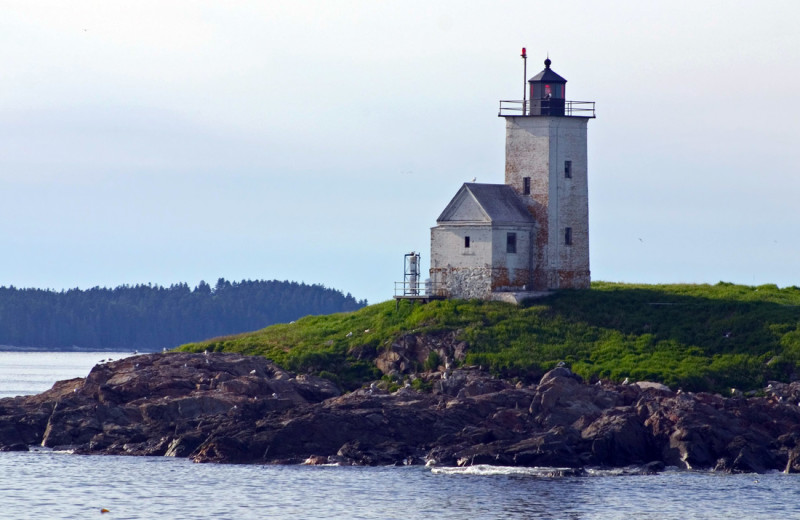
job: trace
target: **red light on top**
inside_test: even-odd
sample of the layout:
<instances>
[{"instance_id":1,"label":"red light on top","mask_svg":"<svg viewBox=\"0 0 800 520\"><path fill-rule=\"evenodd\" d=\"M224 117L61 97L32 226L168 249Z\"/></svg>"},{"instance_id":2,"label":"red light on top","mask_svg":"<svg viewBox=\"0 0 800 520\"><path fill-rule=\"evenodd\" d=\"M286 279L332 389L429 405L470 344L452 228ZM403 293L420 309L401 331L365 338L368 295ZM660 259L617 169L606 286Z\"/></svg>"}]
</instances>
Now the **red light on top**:
<instances>
[{"instance_id":1,"label":"red light on top","mask_svg":"<svg viewBox=\"0 0 800 520\"><path fill-rule=\"evenodd\" d=\"M527 57L526 54L526 48L524 47L522 48L521 57L525 58Z\"/></svg>"}]
</instances>

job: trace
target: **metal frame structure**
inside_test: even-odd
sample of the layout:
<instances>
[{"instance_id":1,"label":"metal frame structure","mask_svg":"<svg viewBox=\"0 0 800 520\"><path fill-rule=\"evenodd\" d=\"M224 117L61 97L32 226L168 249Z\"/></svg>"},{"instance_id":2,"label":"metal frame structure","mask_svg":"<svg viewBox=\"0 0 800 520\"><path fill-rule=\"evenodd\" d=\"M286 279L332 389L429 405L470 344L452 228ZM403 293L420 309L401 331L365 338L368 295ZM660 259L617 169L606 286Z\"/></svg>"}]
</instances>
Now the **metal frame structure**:
<instances>
[{"instance_id":1,"label":"metal frame structure","mask_svg":"<svg viewBox=\"0 0 800 520\"><path fill-rule=\"evenodd\" d=\"M403 283L404 289L404 295L409 296L414 296L420 293L419 281L420 275L420 269L421 255L413 251L412 252L404 255L404 279Z\"/></svg>"},{"instance_id":2,"label":"metal frame structure","mask_svg":"<svg viewBox=\"0 0 800 520\"><path fill-rule=\"evenodd\" d=\"M420 253L412 252L404 255L404 281L400 282L395 282L394 293L394 298L398 307L400 300L408 300L421 301L426 304L430 300L447 298L442 286L437 286L430 279L420 284Z\"/></svg>"}]
</instances>

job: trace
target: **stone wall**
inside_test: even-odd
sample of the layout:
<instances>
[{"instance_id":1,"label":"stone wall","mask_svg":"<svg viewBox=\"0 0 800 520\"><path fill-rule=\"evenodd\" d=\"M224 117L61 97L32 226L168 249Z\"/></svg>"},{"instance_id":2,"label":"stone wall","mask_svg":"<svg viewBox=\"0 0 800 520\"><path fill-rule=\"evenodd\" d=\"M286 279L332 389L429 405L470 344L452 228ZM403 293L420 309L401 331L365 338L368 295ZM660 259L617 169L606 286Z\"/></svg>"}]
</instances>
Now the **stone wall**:
<instances>
[{"instance_id":1,"label":"stone wall","mask_svg":"<svg viewBox=\"0 0 800 520\"><path fill-rule=\"evenodd\" d=\"M587 118L573 117L532 117L506 117L506 164L505 183L511 186L520 194L537 223L534 251L534 287L538 290L561 288L585 288L589 286L588 166L587 159ZM530 177L530 194L524 194L524 177ZM566 228L571 228L572 244L565 244ZM565 161L571 161L571 177L565 175Z\"/></svg>"},{"instance_id":2,"label":"stone wall","mask_svg":"<svg viewBox=\"0 0 800 520\"><path fill-rule=\"evenodd\" d=\"M532 274L534 266L533 253L533 246L535 234L532 226L496 226L493 231L493 248L491 264L492 268L492 290L501 290L520 289L532 286ZM507 243L506 238L508 233L516 233L516 253L507 253Z\"/></svg>"},{"instance_id":3,"label":"stone wall","mask_svg":"<svg viewBox=\"0 0 800 520\"><path fill-rule=\"evenodd\" d=\"M459 298L483 298L491 292L491 271L490 266L492 251L492 240L491 227L484 225L474 226L437 226L431 229L431 263L430 276L435 288L443 291L448 297ZM465 248L464 238L470 236L470 248Z\"/></svg>"},{"instance_id":4,"label":"stone wall","mask_svg":"<svg viewBox=\"0 0 800 520\"><path fill-rule=\"evenodd\" d=\"M471 268L449 266L442 268L431 269L431 278L439 283L438 287L443 289L446 296L451 298L474 299L492 299L494 294L498 292L517 291L529 289L527 282L530 278L530 271L526 269L515 270L510 274L507 269L486 267L478 268Z\"/></svg>"},{"instance_id":5,"label":"stone wall","mask_svg":"<svg viewBox=\"0 0 800 520\"><path fill-rule=\"evenodd\" d=\"M532 279L532 263L531 248L533 233L532 227L528 225L515 226L507 225L495 227L483 224L474 225L442 225L432 228L431 237L431 262L430 277L436 290L444 290L445 294L454 298L490 298L493 291L501 290L519 290L530 287ZM517 253L506 252L506 237L508 233L516 233ZM466 236L470 236L470 247L466 249L464 241Z\"/></svg>"},{"instance_id":6,"label":"stone wall","mask_svg":"<svg viewBox=\"0 0 800 520\"><path fill-rule=\"evenodd\" d=\"M492 290L492 269L488 267L476 268L471 268L447 266L448 267L431 269L431 275L432 279L439 281L441 287L443 287L448 297L452 298L471 299L475 298L480 299L486 299L490 297Z\"/></svg>"}]
</instances>

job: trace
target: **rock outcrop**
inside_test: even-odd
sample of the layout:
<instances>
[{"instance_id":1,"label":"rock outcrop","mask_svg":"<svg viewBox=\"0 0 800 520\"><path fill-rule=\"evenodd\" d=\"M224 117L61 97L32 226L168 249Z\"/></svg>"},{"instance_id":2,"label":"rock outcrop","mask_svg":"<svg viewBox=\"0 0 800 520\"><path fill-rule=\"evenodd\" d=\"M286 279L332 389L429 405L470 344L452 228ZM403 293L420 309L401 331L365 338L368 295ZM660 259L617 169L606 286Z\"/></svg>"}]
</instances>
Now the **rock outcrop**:
<instances>
[{"instance_id":1,"label":"rock outcrop","mask_svg":"<svg viewBox=\"0 0 800 520\"><path fill-rule=\"evenodd\" d=\"M538 385L513 384L490 376L477 368L445 369L432 379L433 392L421 394L408 386L390 394L377 384L344 395L327 379L288 373L264 358L227 354L166 353L141 355L96 366L85 379L64 380L40 395L0 399L0 450L24 450L33 445L74 450L78 453L177 456L201 462L250 463L332 463L369 465L434 463L442 465L485 464L579 468L589 466L613 467L640 466L646 473L670 466L731 472L800 471L800 383L774 384L766 389L766 397L745 398L675 392L659 384L587 384L563 366L546 373Z\"/></svg>"}]
</instances>

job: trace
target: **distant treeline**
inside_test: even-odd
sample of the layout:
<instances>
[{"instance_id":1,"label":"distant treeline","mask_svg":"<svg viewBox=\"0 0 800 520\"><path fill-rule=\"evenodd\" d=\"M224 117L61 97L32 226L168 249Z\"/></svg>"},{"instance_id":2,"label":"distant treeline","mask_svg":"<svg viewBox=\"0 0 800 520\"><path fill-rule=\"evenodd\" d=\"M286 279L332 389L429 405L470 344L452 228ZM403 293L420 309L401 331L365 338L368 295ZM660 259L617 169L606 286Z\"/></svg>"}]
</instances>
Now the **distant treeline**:
<instances>
[{"instance_id":1,"label":"distant treeline","mask_svg":"<svg viewBox=\"0 0 800 520\"><path fill-rule=\"evenodd\" d=\"M252 281L230 282L220 277L214 288L202 280L193 290L186 282L166 287L151 285L120 286L113 289L97 287L85 290L75 289L61 291L0 287L0 345L63 349L121 349L158 350L217 336L255 330L277 323L288 322L306 315L316 315L357 310L367 304L366 300L359 301L350 295L323 286L284 281Z\"/></svg>"}]
</instances>

